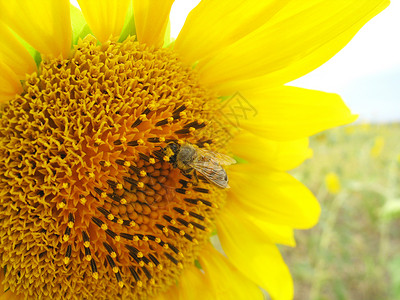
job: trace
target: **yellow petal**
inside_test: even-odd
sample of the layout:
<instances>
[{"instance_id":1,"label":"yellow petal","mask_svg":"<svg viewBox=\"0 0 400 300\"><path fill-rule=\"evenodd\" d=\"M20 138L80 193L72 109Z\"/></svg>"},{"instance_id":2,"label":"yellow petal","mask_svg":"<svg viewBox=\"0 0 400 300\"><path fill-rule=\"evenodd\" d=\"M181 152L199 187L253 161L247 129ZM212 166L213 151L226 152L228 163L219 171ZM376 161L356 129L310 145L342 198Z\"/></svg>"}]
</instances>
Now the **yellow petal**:
<instances>
[{"instance_id":1,"label":"yellow petal","mask_svg":"<svg viewBox=\"0 0 400 300\"><path fill-rule=\"evenodd\" d=\"M232 93L238 90L238 81L247 80L246 84L251 85L250 79L262 76L266 76L263 81L270 85L281 84L292 80L309 72L324 63L345 46L356 33L365 23L388 5L389 0L357 1L359 0L349 1L314 0L312 1L292 1L274 16L264 25L219 52L210 59L200 62L198 66L203 84L222 93Z\"/></svg>"},{"instance_id":2,"label":"yellow petal","mask_svg":"<svg viewBox=\"0 0 400 300\"><path fill-rule=\"evenodd\" d=\"M220 1L208 0L203 0L189 14L183 27L175 42L174 48L184 62L191 64L224 48L261 26L266 22L289 1L287 0L252 0L246 1L238 0Z\"/></svg>"},{"instance_id":3,"label":"yellow petal","mask_svg":"<svg viewBox=\"0 0 400 300\"><path fill-rule=\"evenodd\" d=\"M134 15L136 28L137 37L139 42L144 43L150 46L162 47L164 40L164 36L167 26L169 18L170 11L174 0L133 0Z\"/></svg>"},{"instance_id":4,"label":"yellow petal","mask_svg":"<svg viewBox=\"0 0 400 300\"><path fill-rule=\"evenodd\" d=\"M177 283L172 285L167 291L158 295L154 300L192 300L215 299L212 298L208 288L206 279L203 273L198 268L193 265L187 265L182 272Z\"/></svg>"},{"instance_id":5,"label":"yellow petal","mask_svg":"<svg viewBox=\"0 0 400 300\"><path fill-rule=\"evenodd\" d=\"M229 170L229 184L231 187L228 191L228 195L230 200L238 203L242 209L256 218L268 220L269 223L287 226L300 229L310 228L316 224L319 218L320 212L320 207L318 202L310 191L301 183L292 176L284 172L277 172L264 170L257 163L253 164L240 164L232 166Z\"/></svg>"},{"instance_id":6,"label":"yellow petal","mask_svg":"<svg viewBox=\"0 0 400 300\"><path fill-rule=\"evenodd\" d=\"M280 300L293 299L293 283L289 271L276 246L263 240L262 236L250 226L245 226L241 221L241 211L234 211L224 208L219 217L217 225L217 231L224 251L234 266L250 279L267 291L273 299Z\"/></svg>"},{"instance_id":7,"label":"yellow petal","mask_svg":"<svg viewBox=\"0 0 400 300\"><path fill-rule=\"evenodd\" d=\"M12 99L13 98L18 94L21 94L23 90L21 85L20 80L17 75L13 72L11 68L4 63L5 62L0 61L0 103L2 103Z\"/></svg>"},{"instance_id":8,"label":"yellow petal","mask_svg":"<svg viewBox=\"0 0 400 300\"><path fill-rule=\"evenodd\" d=\"M310 136L318 132L334 127L353 122L358 117L351 113L340 97L339 95L294 87L284 86L276 88L259 90L255 93L243 94L247 101L253 105L258 112L256 116L240 120L240 126L254 134L262 136L268 139L277 140L289 140L298 139Z\"/></svg>"},{"instance_id":9,"label":"yellow petal","mask_svg":"<svg viewBox=\"0 0 400 300\"><path fill-rule=\"evenodd\" d=\"M268 242L268 243L285 245L294 247L296 244L294 237L293 229L289 226L285 225L280 225L271 223L267 218L259 213L254 214L252 209L248 210L246 206L241 205L241 201L236 200L236 196L224 206L224 210L226 209L230 212L237 212L237 215L231 217L235 219L235 222L240 222L243 227L251 229L254 233L258 235L259 241Z\"/></svg>"},{"instance_id":10,"label":"yellow petal","mask_svg":"<svg viewBox=\"0 0 400 300\"><path fill-rule=\"evenodd\" d=\"M266 168L282 171L293 169L301 164L305 160L311 157L313 152L309 147L308 138L286 141L274 141L262 138L246 131L241 131L231 142L231 148L233 153L239 157L251 163L259 164Z\"/></svg>"},{"instance_id":11,"label":"yellow petal","mask_svg":"<svg viewBox=\"0 0 400 300\"><path fill-rule=\"evenodd\" d=\"M200 263L205 273L204 273L207 280L207 289L209 289L213 296L212 298L202 298L205 299L232 300L246 300L250 299L255 300L259 299L262 300L263 296L259 288L252 282L244 276L223 256L210 244L208 244L203 249L199 256Z\"/></svg>"},{"instance_id":12,"label":"yellow petal","mask_svg":"<svg viewBox=\"0 0 400 300\"><path fill-rule=\"evenodd\" d=\"M37 50L43 54L56 57L61 54L64 58L68 57L70 52L72 35L68 0L20 0L16 1L0 0L0 4L2 8L0 14L0 18L14 31Z\"/></svg>"},{"instance_id":13,"label":"yellow petal","mask_svg":"<svg viewBox=\"0 0 400 300\"><path fill-rule=\"evenodd\" d=\"M86 20L90 28L98 40L102 43L106 41L112 36L116 37L120 35L124 24L126 14L128 10L131 0L120 0L116 1L110 0L78 0L79 5Z\"/></svg>"},{"instance_id":14,"label":"yellow petal","mask_svg":"<svg viewBox=\"0 0 400 300\"><path fill-rule=\"evenodd\" d=\"M30 74L36 71L36 65L32 57L23 45L19 42L15 36L4 24L0 22L0 60L11 68L17 76L21 79L25 79L26 74Z\"/></svg>"},{"instance_id":15,"label":"yellow petal","mask_svg":"<svg viewBox=\"0 0 400 300\"><path fill-rule=\"evenodd\" d=\"M174 298L170 299L184 300L189 299L197 300L208 299L212 299L210 294L208 288L205 276L197 267L193 266L185 266L185 268L181 275L179 279L179 284Z\"/></svg>"}]
</instances>

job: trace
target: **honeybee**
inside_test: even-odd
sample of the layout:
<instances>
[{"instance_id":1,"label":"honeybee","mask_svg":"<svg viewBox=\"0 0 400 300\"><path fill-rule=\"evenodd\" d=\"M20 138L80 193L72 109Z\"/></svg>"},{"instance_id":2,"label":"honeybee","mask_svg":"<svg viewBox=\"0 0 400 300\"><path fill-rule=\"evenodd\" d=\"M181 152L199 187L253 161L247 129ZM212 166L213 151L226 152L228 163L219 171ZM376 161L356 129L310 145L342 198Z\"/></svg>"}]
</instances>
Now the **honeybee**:
<instances>
[{"instance_id":1,"label":"honeybee","mask_svg":"<svg viewBox=\"0 0 400 300\"><path fill-rule=\"evenodd\" d=\"M172 142L167 145L164 149L164 153L175 168L179 168L183 174L187 174L193 171L193 173L198 183L197 172L204 176L207 180L221 188L229 188L228 181L228 177L226 172L222 166L227 165L235 164L236 160L226 155L197 147L197 146L187 143L182 145Z\"/></svg>"}]
</instances>

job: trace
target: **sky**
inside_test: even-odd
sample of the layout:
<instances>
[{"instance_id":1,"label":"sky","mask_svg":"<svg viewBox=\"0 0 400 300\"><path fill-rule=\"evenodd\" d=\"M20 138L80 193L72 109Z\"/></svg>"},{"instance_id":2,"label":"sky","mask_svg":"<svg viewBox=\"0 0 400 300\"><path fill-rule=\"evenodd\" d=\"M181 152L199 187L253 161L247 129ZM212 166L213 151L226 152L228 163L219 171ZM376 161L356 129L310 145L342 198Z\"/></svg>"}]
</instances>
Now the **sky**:
<instances>
[{"instance_id":1,"label":"sky","mask_svg":"<svg viewBox=\"0 0 400 300\"><path fill-rule=\"evenodd\" d=\"M301 87L321 90L340 94L344 100L354 113L359 114L359 121L376 122L387 122L400 121L400 0L392 0L391 5L384 11L373 19L363 27L348 45L329 61L316 70L289 84ZM186 17L190 10L198 4L200 0L175 0L171 13L171 35L176 37L184 23Z\"/></svg>"}]
</instances>

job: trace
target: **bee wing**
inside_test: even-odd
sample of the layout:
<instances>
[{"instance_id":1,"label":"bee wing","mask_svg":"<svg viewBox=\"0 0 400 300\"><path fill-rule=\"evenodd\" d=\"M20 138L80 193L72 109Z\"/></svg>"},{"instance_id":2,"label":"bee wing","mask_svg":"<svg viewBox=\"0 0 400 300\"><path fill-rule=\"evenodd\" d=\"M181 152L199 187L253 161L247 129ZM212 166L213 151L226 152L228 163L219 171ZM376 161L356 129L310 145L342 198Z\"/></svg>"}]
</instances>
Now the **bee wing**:
<instances>
[{"instance_id":1,"label":"bee wing","mask_svg":"<svg viewBox=\"0 0 400 300\"><path fill-rule=\"evenodd\" d=\"M201 174L208 180L213 183L222 188L229 188L228 181L227 173L226 172L223 168L216 160L210 159L206 159L202 158L204 159L194 161L191 165L195 170Z\"/></svg>"},{"instance_id":2,"label":"bee wing","mask_svg":"<svg viewBox=\"0 0 400 300\"><path fill-rule=\"evenodd\" d=\"M235 164L236 162L236 160L229 156L221 153L210 151L212 150L207 150L202 148L198 148L197 151L200 157L204 158L208 158L210 160L214 160L218 162L220 166L221 165L228 165Z\"/></svg>"}]
</instances>

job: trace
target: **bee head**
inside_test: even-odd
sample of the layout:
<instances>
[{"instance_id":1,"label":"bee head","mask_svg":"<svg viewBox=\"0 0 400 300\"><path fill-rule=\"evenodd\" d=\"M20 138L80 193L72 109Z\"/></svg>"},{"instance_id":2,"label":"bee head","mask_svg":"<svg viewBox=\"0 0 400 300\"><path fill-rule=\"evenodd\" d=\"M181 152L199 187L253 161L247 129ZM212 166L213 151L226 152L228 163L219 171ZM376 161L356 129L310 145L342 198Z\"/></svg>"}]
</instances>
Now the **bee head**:
<instances>
[{"instance_id":1,"label":"bee head","mask_svg":"<svg viewBox=\"0 0 400 300\"><path fill-rule=\"evenodd\" d=\"M170 162L174 164L176 163L176 161L177 155L180 149L180 145L176 143L172 142L168 144L167 145L164 149L164 154L168 157Z\"/></svg>"}]
</instances>

